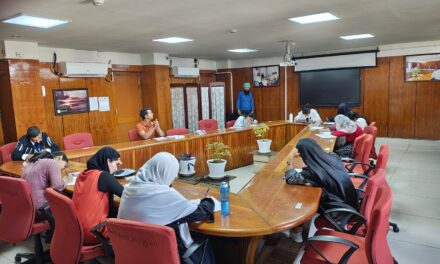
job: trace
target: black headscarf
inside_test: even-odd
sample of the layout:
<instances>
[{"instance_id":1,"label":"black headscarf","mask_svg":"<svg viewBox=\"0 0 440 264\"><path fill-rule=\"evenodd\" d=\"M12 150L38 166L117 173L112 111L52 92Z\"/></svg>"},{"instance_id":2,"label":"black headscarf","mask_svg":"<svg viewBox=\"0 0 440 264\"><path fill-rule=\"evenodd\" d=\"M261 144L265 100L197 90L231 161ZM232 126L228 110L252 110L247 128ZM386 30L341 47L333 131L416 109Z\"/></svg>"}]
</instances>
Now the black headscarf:
<instances>
[{"instance_id":1,"label":"black headscarf","mask_svg":"<svg viewBox=\"0 0 440 264\"><path fill-rule=\"evenodd\" d=\"M108 160L115 160L119 158L120 158L120 155L114 148L110 147L103 147L96 153L87 161L87 170L94 170L92 169L103 171L110 172L108 165Z\"/></svg>"},{"instance_id":2,"label":"black headscarf","mask_svg":"<svg viewBox=\"0 0 440 264\"><path fill-rule=\"evenodd\" d=\"M344 202L357 209L358 207L358 200L356 191L339 157L325 153L319 145L312 139L304 138L299 141L296 147L301 155L302 158L308 169L312 171L320 180L323 190L322 202L329 202L333 201Z\"/></svg>"},{"instance_id":3,"label":"black headscarf","mask_svg":"<svg viewBox=\"0 0 440 264\"><path fill-rule=\"evenodd\" d=\"M343 103L339 104L338 108L337 115L341 114L347 116L352 112L350 108L348 107L346 103Z\"/></svg>"}]
</instances>

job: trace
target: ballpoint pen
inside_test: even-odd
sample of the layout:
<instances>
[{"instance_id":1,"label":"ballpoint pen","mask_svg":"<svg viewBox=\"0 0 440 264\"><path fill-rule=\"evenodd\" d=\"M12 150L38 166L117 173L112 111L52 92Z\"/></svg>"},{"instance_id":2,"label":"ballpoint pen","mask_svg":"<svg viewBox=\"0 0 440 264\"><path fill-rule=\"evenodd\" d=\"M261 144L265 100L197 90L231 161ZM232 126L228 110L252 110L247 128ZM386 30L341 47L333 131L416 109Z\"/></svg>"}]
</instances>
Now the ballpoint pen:
<instances>
[{"instance_id":1,"label":"ballpoint pen","mask_svg":"<svg viewBox=\"0 0 440 264\"><path fill-rule=\"evenodd\" d=\"M210 190L209 186L204 196L204 197L208 197L207 196Z\"/></svg>"}]
</instances>

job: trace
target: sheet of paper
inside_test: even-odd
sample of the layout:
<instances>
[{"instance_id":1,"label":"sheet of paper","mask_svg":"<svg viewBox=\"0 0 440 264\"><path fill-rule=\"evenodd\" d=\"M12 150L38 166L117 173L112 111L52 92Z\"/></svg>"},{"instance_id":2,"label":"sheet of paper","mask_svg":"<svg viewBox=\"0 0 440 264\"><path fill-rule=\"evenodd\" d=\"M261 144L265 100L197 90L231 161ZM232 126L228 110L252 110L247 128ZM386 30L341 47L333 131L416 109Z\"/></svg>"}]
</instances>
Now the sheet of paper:
<instances>
[{"instance_id":1,"label":"sheet of paper","mask_svg":"<svg viewBox=\"0 0 440 264\"><path fill-rule=\"evenodd\" d=\"M316 130L324 129L324 127L318 126L316 127L312 127L309 129L313 131Z\"/></svg>"},{"instance_id":2,"label":"sheet of paper","mask_svg":"<svg viewBox=\"0 0 440 264\"><path fill-rule=\"evenodd\" d=\"M65 185L70 186L74 186L76 182L77 177L68 177L72 180L70 181Z\"/></svg>"},{"instance_id":3,"label":"sheet of paper","mask_svg":"<svg viewBox=\"0 0 440 264\"><path fill-rule=\"evenodd\" d=\"M186 137L183 135L171 135L173 136L168 136L165 138L172 139L182 139Z\"/></svg>"},{"instance_id":4,"label":"sheet of paper","mask_svg":"<svg viewBox=\"0 0 440 264\"><path fill-rule=\"evenodd\" d=\"M110 106L109 97L98 97L99 109L99 111L104 112L110 111Z\"/></svg>"},{"instance_id":5,"label":"sheet of paper","mask_svg":"<svg viewBox=\"0 0 440 264\"><path fill-rule=\"evenodd\" d=\"M317 137L318 135L318 137L326 139L331 138L336 138L336 137L330 134L331 135L325 134L321 134L323 133L319 134L316 134Z\"/></svg>"},{"instance_id":6,"label":"sheet of paper","mask_svg":"<svg viewBox=\"0 0 440 264\"><path fill-rule=\"evenodd\" d=\"M323 131L321 132L320 133L320 134L325 135L332 135L332 132L328 131Z\"/></svg>"},{"instance_id":7,"label":"sheet of paper","mask_svg":"<svg viewBox=\"0 0 440 264\"><path fill-rule=\"evenodd\" d=\"M221 205L220 201L219 201L214 197L210 197L214 202L215 205L214 212L221 211ZM201 199L194 199L190 201L198 205L200 203Z\"/></svg>"},{"instance_id":8,"label":"sheet of paper","mask_svg":"<svg viewBox=\"0 0 440 264\"><path fill-rule=\"evenodd\" d=\"M89 97L89 107L90 111L95 111L99 110L98 99L98 97Z\"/></svg>"},{"instance_id":9,"label":"sheet of paper","mask_svg":"<svg viewBox=\"0 0 440 264\"><path fill-rule=\"evenodd\" d=\"M156 137L152 139L159 141L167 140L167 138L165 137Z\"/></svg>"}]
</instances>

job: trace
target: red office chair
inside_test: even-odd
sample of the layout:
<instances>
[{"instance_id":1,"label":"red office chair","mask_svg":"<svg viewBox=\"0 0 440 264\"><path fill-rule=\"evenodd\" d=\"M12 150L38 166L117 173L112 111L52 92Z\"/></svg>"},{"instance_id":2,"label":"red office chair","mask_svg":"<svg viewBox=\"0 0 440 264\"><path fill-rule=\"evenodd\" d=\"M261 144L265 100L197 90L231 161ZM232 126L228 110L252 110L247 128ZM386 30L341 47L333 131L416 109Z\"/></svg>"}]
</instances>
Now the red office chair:
<instances>
[{"instance_id":1,"label":"red office chair","mask_svg":"<svg viewBox=\"0 0 440 264\"><path fill-rule=\"evenodd\" d=\"M373 145L373 136L368 134L363 134L362 137L363 142L360 144L359 148L352 150L354 151L356 155L354 159L351 159L343 158L343 161L347 162L346 166L345 166L350 173L358 173L367 174L371 171L371 166L369 166L369 159L371 151L371 149Z\"/></svg>"},{"instance_id":2,"label":"red office chair","mask_svg":"<svg viewBox=\"0 0 440 264\"><path fill-rule=\"evenodd\" d=\"M213 119L207 119L205 120L200 120L198 123L200 131L201 130L210 131L219 129L218 128L218 124L217 120Z\"/></svg>"},{"instance_id":3,"label":"red office chair","mask_svg":"<svg viewBox=\"0 0 440 264\"><path fill-rule=\"evenodd\" d=\"M184 135L189 134L189 129L183 128L172 128L174 129L170 129L166 131L167 136L180 135Z\"/></svg>"},{"instance_id":4,"label":"red office chair","mask_svg":"<svg viewBox=\"0 0 440 264\"><path fill-rule=\"evenodd\" d=\"M112 244L115 254L115 260L116 264L120 263L143 264L149 263L160 264L180 264L179 257L175 233L173 229L169 227L119 219L107 219L107 228L110 240Z\"/></svg>"},{"instance_id":5,"label":"red office chair","mask_svg":"<svg viewBox=\"0 0 440 264\"><path fill-rule=\"evenodd\" d=\"M74 133L63 137L63 141L65 150L79 149L91 147L94 147L93 140L91 133Z\"/></svg>"},{"instance_id":6,"label":"red office chair","mask_svg":"<svg viewBox=\"0 0 440 264\"><path fill-rule=\"evenodd\" d=\"M15 257L15 262L20 262L21 258L32 259L38 263L49 260L49 256L44 254L40 234L48 230L50 227L47 221L41 222L35 222L35 208L32 200L30 187L26 181L21 179L3 176L0 176L0 198L2 205L0 217L0 240L15 244L22 242L34 235L34 254L24 254L18 253Z\"/></svg>"},{"instance_id":7,"label":"red office chair","mask_svg":"<svg viewBox=\"0 0 440 264\"><path fill-rule=\"evenodd\" d=\"M369 157L369 158L376 159L377 159L377 155L375 147L375 143L377 135L377 127L371 125L364 128L364 132L365 134L369 134L373 136L373 143Z\"/></svg>"},{"instance_id":8,"label":"red office chair","mask_svg":"<svg viewBox=\"0 0 440 264\"><path fill-rule=\"evenodd\" d=\"M301 263L344 263L369 264L373 263L390 264L395 263L389 248L387 241L388 227L388 223L392 202L392 194L389 186L385 183L378 189L373 209L370 225L365 237L353 235L331 230L318 230L314 237L309 238Z\"/></svg>"},{"instance_id":9,"label":"red office chair","mask_svg":"<svg viewBox=\"0 0 440 264\"><path fill-rule=\"evenodd\" d=\"M226 128L228 128L233 127L236 121L237 120L229 120L231 121L227 121L226 124Z\"/></svg>"},{"instance_id":10,"label":"red office chair","mask_svg":"<svg viewBox=\"0 0 440 264\"><path fill-rule=\"evenodd\" d=\"M374 121L372 122L371 122L369 126L372 126L377 127L376 122Z\"/></svg>"},{"instance_id":11,"label":"red office chair","mask_svg":"<svg viewBox=\"0 0 440 264\"><path fill-rule=\"evenodd\" d=\"M144 139L140 137L137 132L137 129L132 129L128 131L128 136L130 141L135 141L142 140Z\"/></svg>"},{"instance_id":12,"label":"red office chair","mask_svg":"<svg viewBox=\"0 0 440 264\"><path fill-rule=\"evenodd\" d=\"M101 244L93 245L83 245L83 233L81 224L77 216L76 210L71 199L57 192L51 188L47 188L45 191L45 196L47 200L55 219L55 228L50 247L50 252L51 258L54 263L61 263L65 264L74 263L74 264L95 259L97 257L104 255L104 249Z\"/></svg>"},{"instance_id":13,"label":"red office chair","mask_svg":"<svg viewBox=\"0 0 440 264\"><path fill-rule=\"evenodd\" d=\"M12 160L11 155L14 150L16 146L17 142L13 142L4 145L0 147L0 164L2 164L8 162Z\"/></svg>"},{"instance_id":14,"label":"red office chair","mask_svg":"<svg viewBox=\"0 0 440 264\"><path fill-rule=\"evenodd\" d=\"M377 170L380 169L386 170L387 163L389 156L389 146L387 145L382 145L380 148L378 157L376 161L376 164L372 165L373 164L364 164L364 166L368 166L370 169L370 173L368 174L356 173L352 173L348 174L352 177L351 179L355 188L359 188L362 189L365 184L365 180L368 179L376 174L377 174Z\"/></svg>"}]
</instances>

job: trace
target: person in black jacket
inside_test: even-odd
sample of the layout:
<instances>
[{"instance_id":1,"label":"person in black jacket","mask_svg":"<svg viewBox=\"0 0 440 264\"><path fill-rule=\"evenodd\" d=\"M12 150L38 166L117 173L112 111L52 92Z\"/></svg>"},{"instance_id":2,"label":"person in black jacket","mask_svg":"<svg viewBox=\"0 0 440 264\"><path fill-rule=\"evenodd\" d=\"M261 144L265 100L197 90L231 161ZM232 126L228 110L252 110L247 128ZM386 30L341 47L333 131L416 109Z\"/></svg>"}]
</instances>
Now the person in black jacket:
<instances>
[{"instance_id":1,"label":"person in black jacket","mask_svg":"<svg viewBox=\"0 0 440 264\"><path fill-rule=\"evenodd\" d=\"M55 152L59 151L59 147L47 134L43 132L36 126L28 127L27 134L21 137L17 143L16 147L11 156L12 160L18 161L22 160L26 160L29 154L39 153L45 150L49 152Z\"/></svg>"}]
</instances>

